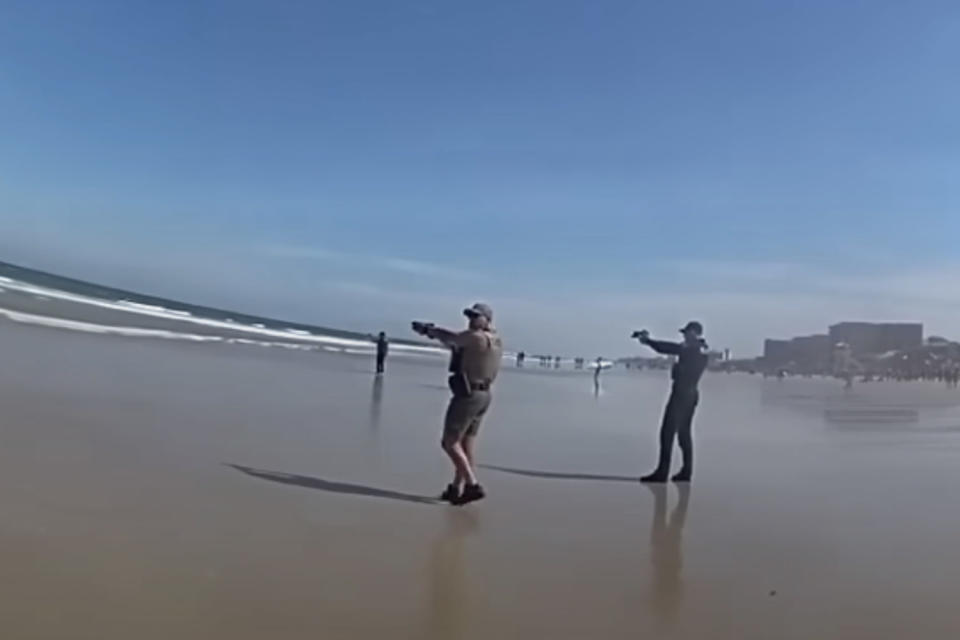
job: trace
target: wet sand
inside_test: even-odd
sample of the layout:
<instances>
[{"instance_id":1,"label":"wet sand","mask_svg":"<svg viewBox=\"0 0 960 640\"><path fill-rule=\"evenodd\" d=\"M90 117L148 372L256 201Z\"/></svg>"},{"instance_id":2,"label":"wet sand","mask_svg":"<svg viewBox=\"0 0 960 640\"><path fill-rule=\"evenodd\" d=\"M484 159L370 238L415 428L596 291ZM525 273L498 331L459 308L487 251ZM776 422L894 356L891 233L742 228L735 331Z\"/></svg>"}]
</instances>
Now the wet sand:
<instances>
[{"instance_id":1,"label":"wet sand","mask_svg":"<svg viewBox=\"0 0 960 640\"><path fill-rule=\"evenodd\" d=\"M606 373L601 394L594 398L592 376L505 371L481 443L482 474L490 499L464 510L430 503L450 473L438 447L444 376L440 363L391 361L383 383L374 383L371 361L353 356L85 335L0 322L2 429L0 452L0 556L7 578L0 589L0 613L5 637L14 639L511 638L866 638L955 637L960 631L953 595L960 582L960 556L954 552L960 521L954 498L960 477L960 392L919 384L872 384L845 393L836 381L707 376L697 428L698 475L687 493L673 486L651 491L633 481L655 461L655 433L668 385L661 373Z\"/></svg>"}]
</instances>

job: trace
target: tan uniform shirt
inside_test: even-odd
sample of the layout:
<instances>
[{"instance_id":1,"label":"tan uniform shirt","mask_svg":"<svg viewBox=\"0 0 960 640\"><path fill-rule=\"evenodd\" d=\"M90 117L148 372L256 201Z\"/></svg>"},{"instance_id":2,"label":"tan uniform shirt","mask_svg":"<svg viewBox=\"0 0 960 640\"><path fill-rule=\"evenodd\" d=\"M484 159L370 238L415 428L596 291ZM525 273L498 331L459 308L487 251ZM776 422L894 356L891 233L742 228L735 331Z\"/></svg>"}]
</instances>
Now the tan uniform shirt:
<instances>
[{"instance_id":1,"label":"tan uniform shirt","mask_svg":"<svg viewBox=\"0 0 960 640\"><path fill-rule=\"evenodd\" d=\"M467 330L456 335L456 346L462 349L462 370L471 383L492 384L497 377L501 364L503 351L501 339L495 330L485 331L481 330L475 331Z\"/></svg>"}]
</instances>

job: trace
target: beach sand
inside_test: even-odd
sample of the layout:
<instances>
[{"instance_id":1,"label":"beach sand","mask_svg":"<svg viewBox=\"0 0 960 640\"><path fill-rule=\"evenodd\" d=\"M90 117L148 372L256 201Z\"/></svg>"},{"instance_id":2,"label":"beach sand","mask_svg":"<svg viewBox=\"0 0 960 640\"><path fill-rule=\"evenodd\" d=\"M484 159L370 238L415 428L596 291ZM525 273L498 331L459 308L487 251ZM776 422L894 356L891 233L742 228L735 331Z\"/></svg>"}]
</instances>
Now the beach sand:
<instances>
[{"instance_id":1,"label":"beach sand","mask_svg":"<svg viewBox=\"0 0 960 640\"><path fill-rule=\"evenodd\" d=\"M439 427L446 398L442 362L390 360L385 379L375 382L371 360L344 355L101 336L19 325L0 321L2 434L0 450L0 559L7 575L0 590L3 637L14 639L102 639L423 638L854 638L957 637L960 629L953 590L960 586L960 512L954 503L960 476L960 393L925 384L870 384L846 392L833 380L766 380L736 375L708 374L696 427L699 468L689 492L674 486L651 490L634 481L655 462L656 429L669 384L662 373L605 373L602 393L595 398L591 376L505 369L480 444L481 462L508 470L483 469L489 499L463 509L431 503L448 479L449 468L439 449Z\"/></svg>"}]
</instances>

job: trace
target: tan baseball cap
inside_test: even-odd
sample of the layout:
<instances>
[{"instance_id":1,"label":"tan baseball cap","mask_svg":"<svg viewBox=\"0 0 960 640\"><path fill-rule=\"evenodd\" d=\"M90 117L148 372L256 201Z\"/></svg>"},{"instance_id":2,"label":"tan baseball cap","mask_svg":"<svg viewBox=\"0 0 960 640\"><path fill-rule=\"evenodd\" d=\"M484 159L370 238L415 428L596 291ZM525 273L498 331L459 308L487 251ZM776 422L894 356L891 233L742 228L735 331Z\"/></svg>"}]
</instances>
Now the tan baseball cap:
<instances>
[{"instance_id":1,"label":"tan baseball cap","mask_svg":"<svg viewBox=\"0 0 960 640\"><path fill-rule=\"evenodd\" d=\"M493 311L491 307L484 303L476 303L468 308L464 309L463 313L467 316L480 316L485 318L489 322L493 322Z\"/></svg>"}]
</instances>

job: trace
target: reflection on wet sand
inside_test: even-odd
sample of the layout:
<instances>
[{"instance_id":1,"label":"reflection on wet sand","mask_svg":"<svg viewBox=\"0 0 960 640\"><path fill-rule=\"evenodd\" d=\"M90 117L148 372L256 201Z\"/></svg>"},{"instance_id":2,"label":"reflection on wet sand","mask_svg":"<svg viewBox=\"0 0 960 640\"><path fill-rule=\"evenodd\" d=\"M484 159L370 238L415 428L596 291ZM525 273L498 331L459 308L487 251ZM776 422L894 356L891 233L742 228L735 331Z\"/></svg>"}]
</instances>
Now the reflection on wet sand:
<instances>
[{"instance_id":1,"label":"reflection on wet sand","mask_svg":"<svg viewBox=\"0 0 960 640\"><path fill-rule=\"evenodd\" d=\"M686 483L678 483L679 498L668 521L667 517L668 487L664 484L645 485L654 496L654 508L650 536L650 550L653 574L652 607L659 623L665 627L675 627L678 610L683 599L684 589L682 574L683 563L682 552L682 534L688 511L690 496L690 485Z\"/></svg>"},{"instance_id":2,"label":"reflection on wet sand","mask_svg":"<svg viewBox=\"0 0 960 640\"><path fill-rule=\"evenodd\" d=\"M425 632L422 637L431 640L455 640L464 636L470 622L468 614L479 603L471 603L468 591L465 558L465 540L480 530L479 514L473 510L452 509L445 512L445 526L432 543L428 561L428 606L426 614Z\"/></svg>"},{"instance_id":3,"label":"reflection on wet sand","mask_svg":"<svg viewBox=\"0 0 960 640\"><path fill-rule=\"evenodd\" d=\"M376 376L373 382L370 409L370 417L369 422L371 430L375 431L379 429L380 425L382 412L383 392L384 381L382 376Z\"/></svg>"}]
</instances>

